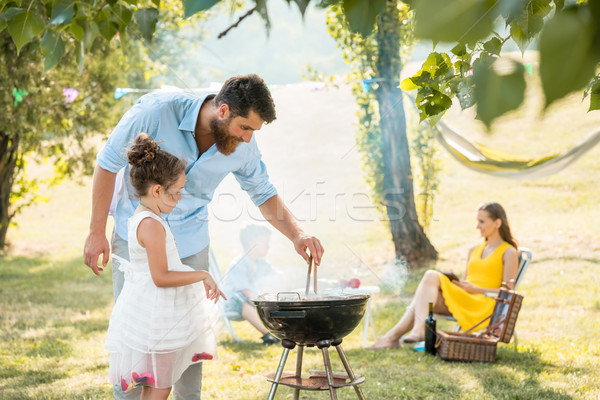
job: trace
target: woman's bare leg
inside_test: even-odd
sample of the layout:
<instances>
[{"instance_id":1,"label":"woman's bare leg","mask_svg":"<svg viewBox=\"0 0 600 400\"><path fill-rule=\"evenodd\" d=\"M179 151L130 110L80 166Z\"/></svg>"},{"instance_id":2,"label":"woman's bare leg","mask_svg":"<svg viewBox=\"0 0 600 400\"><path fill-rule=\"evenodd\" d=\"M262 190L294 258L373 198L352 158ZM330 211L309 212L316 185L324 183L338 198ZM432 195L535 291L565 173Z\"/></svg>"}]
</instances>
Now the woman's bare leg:
<instances>
[{"instance_id":1,"label":"woman's bare leg","mask_svg":"<svg viewBox=\"0 0 600 400\"><path fill-rule=\"evenodd\" d=\"M249 322L263 335L267 333L268 331L264 326L259 317L255 307L246 302L244 302L242 306L242 317Z\"/></svg>"},{"instance_id":2,"label":"woman's bare leg","mask_svg":"<svg viewBox=\"0 0 600 400\"><path fill-rule=\"evenodd\" d=\"M399 346L398 340L405 334L411 330L413 331L404 338L414 341L424 340L424 322L428 312L428 304L431 300L435 304L440 288L439 272L432 270L428 270L424 275L419 285L412 301L405 313L398 323L382 337L372 345L368 347L369 349L394 348Z\"/></svg>"},{"instance_id":3,"label":"woman's bare leg","mask_svg":"<svg viewBox=\"0 0 600 400\"><path fill-rule=\"evenodd\" d=\"M166 400L171 392L171 387L167 388L163 388L161 389L144 386L142 390L142 394L139 400Z\"/></svg>"},{"instance_id":4,"label":"woman's bare leg","mask_svg":"<svg viewBox=\"0 0 600 400\"><path fill-rule=\"evenodd\" d=\"M415 308L415 320L411 332L404 339L408 341L419 341L424 340L425 334L425 320L429 312L429 302L436 304L440 290L440 283L439 272L432 270L428 270L423 277L415 294L414 300L413 300Z\"/></svg>"}]
</instances>

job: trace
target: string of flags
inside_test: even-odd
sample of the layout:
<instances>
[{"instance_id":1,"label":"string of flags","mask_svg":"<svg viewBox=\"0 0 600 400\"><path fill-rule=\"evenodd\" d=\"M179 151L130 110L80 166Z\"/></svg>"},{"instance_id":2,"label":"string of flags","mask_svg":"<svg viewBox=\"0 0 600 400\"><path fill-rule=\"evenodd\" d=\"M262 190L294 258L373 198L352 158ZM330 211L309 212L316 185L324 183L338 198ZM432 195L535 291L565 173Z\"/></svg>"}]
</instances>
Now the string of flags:
<instances>
[{"instance_id":1,"label":"string of flags","mask_svg":"<svg viewBox=\"0 0 600 400\"><path fill-rule=\"evenodd\" d=\"M72 103L78 97L80 93L78 89L72 88L64 88L62 92L66 104ZM13 88L12 93L14 100L14 108L24 101L24 99L29 93L26 89L21 89Z\"/></svg>"}]
</instances>

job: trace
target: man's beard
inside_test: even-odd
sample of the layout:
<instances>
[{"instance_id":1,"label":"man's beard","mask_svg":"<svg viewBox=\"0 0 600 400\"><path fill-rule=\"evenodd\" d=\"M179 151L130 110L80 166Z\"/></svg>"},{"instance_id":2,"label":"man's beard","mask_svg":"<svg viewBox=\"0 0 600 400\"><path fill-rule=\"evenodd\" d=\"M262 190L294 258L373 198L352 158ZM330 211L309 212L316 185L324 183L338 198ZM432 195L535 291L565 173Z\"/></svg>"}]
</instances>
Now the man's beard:
<instances>
[{"instance_id":1,"label":"man's beard","mask_svg":"<svg viewBox=\"0 0 600 400\"><path fill-rule=\"evenodd\" d=\"M211 133L215 141L218 151L225 155L229 155L235 151L239 143L243 141L241 138L234 136L229 133L229 124L232 118L230 118L225 121L215 118L210 123Z\"/></svg>"}]
</instances>

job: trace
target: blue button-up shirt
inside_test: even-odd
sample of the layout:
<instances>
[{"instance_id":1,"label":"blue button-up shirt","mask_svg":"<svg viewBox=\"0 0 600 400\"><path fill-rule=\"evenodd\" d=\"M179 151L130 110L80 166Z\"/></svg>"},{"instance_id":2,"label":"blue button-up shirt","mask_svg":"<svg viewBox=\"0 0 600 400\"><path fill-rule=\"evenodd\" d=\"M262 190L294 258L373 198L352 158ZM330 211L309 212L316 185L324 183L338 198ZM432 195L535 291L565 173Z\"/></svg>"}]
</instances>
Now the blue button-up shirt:
<instances>
[{"instance_id":1,"label":"blue button-up shirt","mask_svg":"<svg viewBox=\"0 0 600 400\"><path fill-rule=\"evenodd\" d=\"M198 97L191 94L176 92L178 93L151 93L144 96L124 115L97 156L97 163L101 168L114 173L121 172L118 176L110 212L114 216L116 233L127 241L127 221L133 214L139 202L129 178L129 166L126 155L135 137L141 132L147 132L153 140L159 142L160 148L184 160L188 164L185 171L187 180L181 199L175 209L165 217L174 235L181 258L195 254L209 246L207 205L211 200L219 183L231 172L244 190L248 192L254 204L258 206L278 193L269 180L266 168L254 137L249 143L241 142L232 154L226 156L218 152L215 144L199 157L199 151L193 135L200 109L206 97Z\"/></svg>"}]
</instances>

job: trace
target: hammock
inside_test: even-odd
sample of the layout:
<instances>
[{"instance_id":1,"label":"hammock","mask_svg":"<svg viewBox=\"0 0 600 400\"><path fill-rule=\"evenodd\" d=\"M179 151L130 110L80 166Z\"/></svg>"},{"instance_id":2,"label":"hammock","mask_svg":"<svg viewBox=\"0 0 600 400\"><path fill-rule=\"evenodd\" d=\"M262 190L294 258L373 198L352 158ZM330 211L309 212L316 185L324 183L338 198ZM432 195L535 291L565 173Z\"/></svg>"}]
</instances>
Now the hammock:
<instances>
[{"instance_id":1,"label":"hammock","mask_svg":"<svg viewBox=\"0 0 600 400\"><path fill-rule=\"evenodd\" d=\"M561 171L595 146L600 140L600 128L580 142L566 151L539 158L529 159L510 154L482 145L475 145L460 135L448 124L441 120L433 128L435 136L444 148L456 159L462 164L476 171L506 178L538 178L554 174Z\"/></svg>"}]
</instances>

